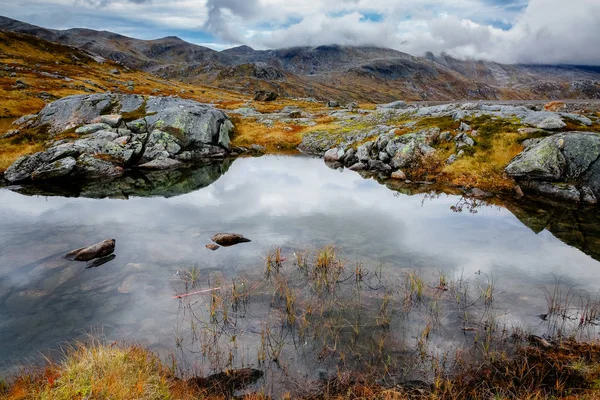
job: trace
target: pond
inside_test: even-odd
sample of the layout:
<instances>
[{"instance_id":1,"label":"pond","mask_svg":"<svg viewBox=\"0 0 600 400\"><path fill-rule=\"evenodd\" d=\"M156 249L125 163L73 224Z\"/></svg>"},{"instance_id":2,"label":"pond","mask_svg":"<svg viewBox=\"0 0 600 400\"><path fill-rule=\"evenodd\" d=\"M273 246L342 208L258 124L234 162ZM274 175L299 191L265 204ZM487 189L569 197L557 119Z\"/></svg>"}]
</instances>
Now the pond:
<instances>
[{"instance_id":1,"label":"pond","mask_svg":"<svg viewBox=\"0 0 600 400\"><path fill-rule=\"evenodd\" d=\"M184 348L182 365L197 368L208 354L191 351L190 341L202 342L202 329L190 324L190 313L196 306L210 312L211 288L236 285L257 290L246 297L248 315L220 315L223 325L240 330L226 340L237 339L235 361L210 360L223 366L257 366L261 344L270 333L265 327L266 309L276 308L273 294L262 289L269 283L280 286L278 279L264 279L266 261L279 248L286 263L306 251L332 245L348 271L370 268L370 278L388 282L418 273L429 291L441 281L472 282L475 290L493 285L495 306L506 325L524 327L535 332L540 329L539 315L548 311L547 293L558 286L593 295L600 289L599 226L597 212L535 204L490 205L447 194L404 194L349 170L329 169L322 160L299 156L266 156L147 176L131 176L118 182L63 189L15 187L0 188L0 376L12 373L16 366L39 361L39 353L51 354L72 339L83 339L90 333L109 340L129 340L145 345L165 357ZM116 259L95 269L61 257L68 251L108 238L116 238ZM445 313L435 345L441 349L464 340L465 323L461 316ZM334 362L316 369L313 364L323 357L289 356L285 360L299 373L309 377L335 369ZM204 247L217 232L239 232L253 241L213 251ZM423 329L423 323L415 319L414 326L403 333L405 340L414 340ZM297 299L305 292L304 283L289 284ZM366 297L378 298L377 311L385 294L373 287ZM177 294L210 291L177 298ZM399 351L397 336L393 351Z\"/></svg>"}]
</instances>

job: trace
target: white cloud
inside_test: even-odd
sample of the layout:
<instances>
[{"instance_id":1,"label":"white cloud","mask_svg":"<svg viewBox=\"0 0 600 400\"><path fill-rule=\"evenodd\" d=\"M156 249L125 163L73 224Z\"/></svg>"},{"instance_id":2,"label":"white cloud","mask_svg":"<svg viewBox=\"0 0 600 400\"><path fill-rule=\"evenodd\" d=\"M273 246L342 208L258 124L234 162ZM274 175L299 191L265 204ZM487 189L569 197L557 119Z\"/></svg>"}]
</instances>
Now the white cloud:
<instances>
[{"instance_id":1,"label":"white cloud","mask_svg":"<svg viewBox=\"0 0 600 400\"><path fill-rule=\"evenodd\" d=\"M376 45L390 47L416 55L423 55L426 51L443 52L462 58L479 58L501 62L600 64L600 47L596 44L600 35L600 0L510 0L406 0L401 2L394 0L344 0L333 2L325 0L179 0L172 1L162 0L5 0L0 7L1 14L45 26L60 28L85 26L90 28L114 30L142 38L151 38L159 32L189 33L188 38L202 31L211 35L219 46L245 44L259 48L286 47L300 45L342 44L353 45Z\"/></svg>"}]
</instances>

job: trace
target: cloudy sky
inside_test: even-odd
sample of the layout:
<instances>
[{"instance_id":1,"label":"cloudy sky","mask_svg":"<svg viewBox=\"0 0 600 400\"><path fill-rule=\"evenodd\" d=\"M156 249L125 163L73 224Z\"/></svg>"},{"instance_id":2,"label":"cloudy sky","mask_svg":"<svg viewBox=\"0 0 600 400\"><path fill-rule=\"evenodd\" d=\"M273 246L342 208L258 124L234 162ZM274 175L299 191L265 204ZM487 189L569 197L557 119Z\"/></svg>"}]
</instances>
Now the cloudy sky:
<instances>
[{"instance_id":1,"label":"cloudy sky","mask_svg":"<svg viewBox=\"0 0 600 400\"><path fill-rule=\"evenodd\" d=\"M456 57L484 59L507 63L559 63L600 65L600 0L307 0L1 0L0 14L42 26L59 29L82 27L112 31L143 39L174 35L188 41L218 49L244 44L257 48L275 48L299 45L343 44L352 45L373 45L393 48L419 56L428 51L436 53L445 52Z\"/></svg>"}]
</instances>

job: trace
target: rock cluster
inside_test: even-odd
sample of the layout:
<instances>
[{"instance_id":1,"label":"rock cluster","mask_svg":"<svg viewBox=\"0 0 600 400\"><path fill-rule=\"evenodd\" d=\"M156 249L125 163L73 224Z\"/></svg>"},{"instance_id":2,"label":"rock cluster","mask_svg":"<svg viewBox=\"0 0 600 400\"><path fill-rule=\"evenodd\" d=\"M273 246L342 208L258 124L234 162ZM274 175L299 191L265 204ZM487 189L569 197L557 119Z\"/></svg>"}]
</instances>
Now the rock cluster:
<instances>
[{"instance_id":1,"label":"rock cluster","mask_svg":"<svg viewBox=\"0 0 600 400\"><path fill-rule=\"evenodd\" d=\"M356 147L334 147L325 152L324 156L325 162L340 163L354 171L369 170L399 179L405 179L406 175L403 171L419 167L425 160L437 151L431 146L440 139L440 131L437 127L404 135L396 136L394 130L380 135Z\"/></svg>"},{"instance_id":2,"label":"rock cluster","mask_svg":"<svg viewBox=\"0 0 600 400\"><path fill-rule=\"evenodd\" d=\"M6 171L4 175L9 182L36 181L69 177L84 179L120 176L125 168L135 167L150 169L163 169L177 166L184 162L191 162L209 158L225 157L228 153L230 145L229 135L234 127L226 114L209 106L192 101L173 97L148 97L133 95L100 94L70 96L49 104L38 115L24 117L17 121L20 129L34 129L43 130L54 136L69 131L77 135L78 139L54 140L45 151L22 157L13 163Z\"/></svg>"},{"instance_id":3,"label":"rock cluster","mask_svg":"<svg viewBox=\"0 0 600 400\"><path fill-rule=\"evenodd\" d=\"M596 204L600 195L600 134L589 132L564 132L541 139L530 140L525 150L514 159L506 168L506 172L517 180L523 188L537 193L569 201Z\"/></svg>"}]
</instances>

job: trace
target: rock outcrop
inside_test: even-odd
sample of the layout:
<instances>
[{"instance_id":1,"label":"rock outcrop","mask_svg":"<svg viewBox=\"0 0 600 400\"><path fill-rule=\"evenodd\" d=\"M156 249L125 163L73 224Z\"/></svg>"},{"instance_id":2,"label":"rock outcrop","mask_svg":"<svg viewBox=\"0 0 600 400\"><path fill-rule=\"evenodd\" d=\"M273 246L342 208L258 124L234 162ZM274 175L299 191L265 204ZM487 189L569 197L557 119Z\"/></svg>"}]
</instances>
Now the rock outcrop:
<instances>
[{"instance_id":1,"label":"rock outcrop","mask_svg":"<svg viewBox=\"0 0 600 400\"><path fill-rule=\"evenodd\" d=\"M74 132L79 138L53 141L45 151L22 157L7 169L4 175L9 182L34 181L69 178L84 179L120 176L125 169L138 166L150 169L163 169L176 167L183 162L192 162L210 158L224 158L229 152L230 134L234 126L225 113L212 107L189 100L172 97L145 97L137 95L104 94L70 96L49 104L36 116L23 119L21 129L42 131L52 137L65 133L71 133L63 136L72 138Z\"/></svg>"},{"instance_id":2,"label":"rock outcrop","mask_svg":"<svg viewBox=\"0 0 600 400\"><path fill-rule=\"evenodd\" d=\"M596 204L600 194L600 134L589 132L564 132L541 139L533 140L524 151L515 158L506 168L506 173L515 178L523 188L544 195L570 201Z\"/></svg>"}]
</instances>

